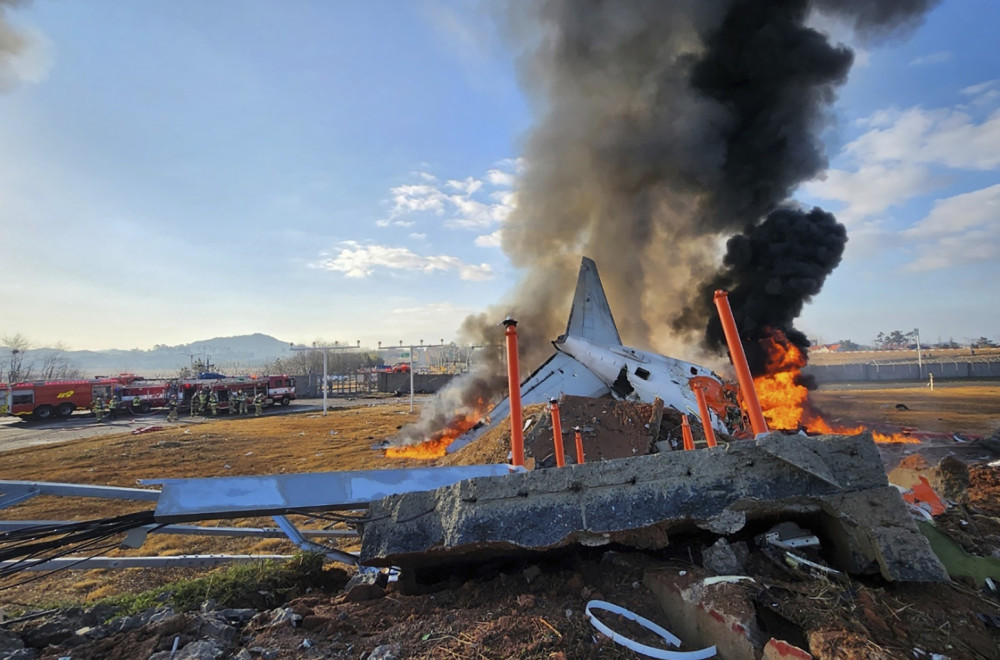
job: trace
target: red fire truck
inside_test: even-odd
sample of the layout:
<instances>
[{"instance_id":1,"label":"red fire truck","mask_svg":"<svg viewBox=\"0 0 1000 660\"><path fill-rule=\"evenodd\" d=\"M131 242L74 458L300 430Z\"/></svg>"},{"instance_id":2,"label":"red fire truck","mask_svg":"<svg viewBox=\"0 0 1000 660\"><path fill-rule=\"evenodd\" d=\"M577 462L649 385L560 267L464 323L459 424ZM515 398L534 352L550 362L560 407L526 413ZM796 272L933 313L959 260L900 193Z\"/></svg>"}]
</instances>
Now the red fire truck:
<instances>
[{"instance_id":1,"label":"red fire truck","mask_svg":"<svg viewBox=\"0 0 1000 660\"><path fill-rule=\"evenodd\" d=\"M129 373L115 378L103 378L82 380L35 381L11 384L0 384L0 415L8 414L40 420L69 417L76 409L87 409L98 396L107 404L113 395L118 395L122 409L144 413L166 406L171 395L177 394L181 409L190 409L191 398L202 389L217 393L220 410L228 410L230 392L245 392L251 399L259 393L265 395L265 405L287 406L295 397L295 379L286 375L276 375L253 378L236 378L152 380L139 379ZM140 401L138 407L133 404L134 398Z\"/></svg>"},{"instance_id":2,"label":"red fire truck","mask_svg":"<svg viewBox=\"0 0 1000 660\"><path fill-rule=\"evenodd\" d=\"M95 398L99 396L108 402L114 389L122 384L119 380L108 378L74 380L33 381L9 384L0 384L0 413L45 420L57 417L68 417L78 408L89 408Z\"/></svg>"}]
</instances>

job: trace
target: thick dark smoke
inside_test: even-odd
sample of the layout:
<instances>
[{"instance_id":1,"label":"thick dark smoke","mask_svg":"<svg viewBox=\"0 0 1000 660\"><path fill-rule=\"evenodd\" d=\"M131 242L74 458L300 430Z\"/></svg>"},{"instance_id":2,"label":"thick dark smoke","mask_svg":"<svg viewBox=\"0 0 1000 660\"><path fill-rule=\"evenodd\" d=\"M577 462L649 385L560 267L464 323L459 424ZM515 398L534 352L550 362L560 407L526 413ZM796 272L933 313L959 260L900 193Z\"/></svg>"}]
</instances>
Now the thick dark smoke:
<instances>
[{"instance_id":1,"label":"thick dark smoke","mask_svg":"<svg viewBox=\"0 0 1000 660\"><path fill-rule=\"evenodd\" d=\"M596 259L623 338L632 345L668 351L704 342L713 307L704 285L719 279L719 246L730 236L753 233L767 215L785 204L799 184L818 175L827 165L819 134L828 124L837 88L846 80L853 58L849 48L832 42L813 25L830 19L851 26L867 40L896 35L918 23L934 0L546 0L530 5L512 3L511 35L523 47L519 74L540 118L525 142L527 169L520 182L517 207L504 229L503 249L526 276L509 303L487 314L491 326L509 312L520 321L525 368L532 368L551 351L548 342L562 331L581 254ZM804 302L783 296L771 302L789 305L787 331ZM815 231L844 231L821 223Z\"/></svg>"},{"instance_id":2,"label":"thick dark smoke","mask_svg":"<svg viewBox=\"0 0 1000 660\"><path fill-rule=\"evenodd\" d=\"M935 0L543 0L509 3L510 36L521 49L518 73L539 118L525 142L526 170L519 181L517 206L503 230L503 250L525 275L508 302L465 322L465 338L480 344L496 337L496 324L508 313L520 322L522 376L553 352L548 342L563 332L582 254L596 260L623 340L630 345L700 360L721 348L708 326L714 315L710 288L721 281L734 291L731 301L738 318L769 321L802 342L792 322L842 256L845 230L823 211L800 213L788 209L795 187L819 174L827 165L819 133L828 125L837 88L845 82L854 57L848 47L833 43L813 25L835 20L868 41L895 36L917 24ZM731 237L732 252L720 268L720 246ZM775 307L765 315L742 304ZM769 252L761 246L776 241L783 249ZM790 273L807 273L808 284Z\"/></svg>"},{"instance_id":3,"label":"thick dark smoke","mask_svg":"<svg viewBox=\"0 0 1000 660\"><path fill-rule=\"evenodd\" d=\"M793 328L793 322L801 312L803 304L819 292L826 277L840 262L847 239L845 227L836 221L833 215L815 207L807 212L792 208L780 208L771 213L761 224L746 234L739 234L729 239L722 273L703 287L703 295L708 296L719 288L729 290L729 299L737 325L740 329L751 370L755 375L763 373L767 355L759 342L767 336L770 328L783 329L789 341L805 351L810 343L804 334ZM707 330L707 340L714 346L724 346L725 339L717 316L711 315Z\"/></svg>"}]
</instances>

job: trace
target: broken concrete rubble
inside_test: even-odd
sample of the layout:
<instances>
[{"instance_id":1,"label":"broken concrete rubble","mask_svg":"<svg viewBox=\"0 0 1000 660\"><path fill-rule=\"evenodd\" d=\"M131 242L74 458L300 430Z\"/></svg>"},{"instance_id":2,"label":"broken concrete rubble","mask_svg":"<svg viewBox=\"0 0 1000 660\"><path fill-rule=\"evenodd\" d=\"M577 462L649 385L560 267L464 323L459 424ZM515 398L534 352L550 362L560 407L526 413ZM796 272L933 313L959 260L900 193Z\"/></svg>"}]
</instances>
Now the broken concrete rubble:
<instances>
[{"instance_id":1,"label":"broken concrete rubble","mask_svg":"<svg viewBox=\"0 0 1000 660\"><path fill-rule=\"evenodd\" d=\"M709 450L649 455L497 477L472 479L431 491L391 496L372 503L368 522L363 527L361 561L371 566L396 566L417 571L521 551L546 551L575 544L596 545L614 542L648 550L667 546L670 536L702 530L721 535L737 534L751 524L794 518L811 521L807 526L828 542L831 561L840 569L857 574L880 573L885 579L903 581L947 581L947 573L915 526L895 488L889 486L871 435L802 437L771 434L752 441L734 443Z\"/></svg>"}]
</instances>

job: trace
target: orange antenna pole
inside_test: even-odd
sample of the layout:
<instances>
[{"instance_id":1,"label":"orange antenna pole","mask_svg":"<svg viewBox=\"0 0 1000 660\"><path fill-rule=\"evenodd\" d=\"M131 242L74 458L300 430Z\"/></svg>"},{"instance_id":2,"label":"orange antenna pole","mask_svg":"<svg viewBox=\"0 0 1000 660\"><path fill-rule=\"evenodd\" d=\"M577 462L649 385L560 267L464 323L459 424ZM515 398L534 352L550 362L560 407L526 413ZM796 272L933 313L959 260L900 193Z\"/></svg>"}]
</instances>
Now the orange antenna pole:
<instances>
[{"instance_id":1,"label":"orange antenna pole","mask_svg":"<svg viewBox=\"0 0 1000 660\"><path fill-rule=\"evenodd\" d=\"M695 450L693 436L687 414L682 414L682 426L683 446L685 451Z\"/></svg>"},{"instance_id":2,"label":"orange antenna pole","mask_svg":"<svg viewBox=\"0 0 1000 660\"><path fill-rule=\"evenodd\" d=\"M523 426L519 375L516 321L508 318L504 320L508 365L509 400L510 405L511 427L512 463L516 466L524 466L524 453Z\"/></svg>"},{"instance_id":3,"label":"orange antenna pole","mask_svg":"<svg viewBox=\"0 0 1000 660\"><path fill-rule=\"evenodd\" d=\"M550 406L552 421L556 463L557 467L563 467L565 464L565 455L562 434L561 419L559 409L558 401L554 398L550 400Z\"/></svg>"},{"instance_id":4,"label":"orange antenna pole","mask_svg":"<svg viewBox=\"0 0 1000 660\"><path fill-rule=\"evenodd\" d=\"M737 378L750 420L752 429L755 435L768 432L768 430L753 383L753 379L751 374L728 299L727 291L719 289L715 292L714 299L724 331L731 359L736 372Z\"/></svg>"},{"instance_id":5,"label":"orange antenna pole","mask_svg":"<svg viewBox=\"0 0 1000 660\"><path fill-rule=\"evenodd\" d=\"M574 427L575 436L575 440L577 460L577 464L583 464L585 463L582 439L581 430L579 426Z\"/></svg>"},{"instance_id":6,"label":"orange antenna pole","mask_svg":"<svg viewBox=\"0 0 1000 660\"><path fill-rule=\"evenodd\" d=\"M691 386L696 396L707 445L709 447L713 447L717 446L714 429L711 424L711 420L703 385L699 383L692 383Z\"/></svg>"}]
</instances>

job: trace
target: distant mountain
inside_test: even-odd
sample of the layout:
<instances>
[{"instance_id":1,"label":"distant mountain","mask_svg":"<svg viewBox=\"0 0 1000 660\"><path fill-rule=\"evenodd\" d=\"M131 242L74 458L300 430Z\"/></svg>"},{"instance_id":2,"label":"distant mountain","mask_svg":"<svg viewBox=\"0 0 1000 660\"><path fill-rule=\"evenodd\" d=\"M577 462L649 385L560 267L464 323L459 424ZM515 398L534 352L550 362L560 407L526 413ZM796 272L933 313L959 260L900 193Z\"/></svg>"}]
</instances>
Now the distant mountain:
<instances>
[{"instance_id":1,"label":"distant mountain","mask_svg":"<svg viewBox=\"0 0 1000 660\"><path fill-rule=\"evenodd\" d=\"M289 358L292 354L289 343L261 333L248 335L213 338L176 346L158 345L148 350L133 349L127 350L112 349L100 351L57 351L47 348L33 349L26 352L24 363L34 362L36 376L43 364L55 355L68 361L71 367L79 370L86 376L132 373L146 377L173 376L183 367L189 367L195 359L210 361L213 370L233 373L262 366L279 358ZM8 349L0 347L0 363L10 358L10 353Z\"/></svg>"}]
</instances>

